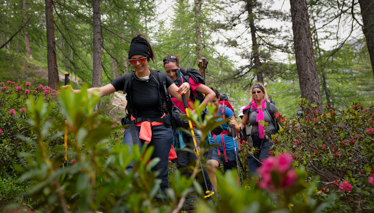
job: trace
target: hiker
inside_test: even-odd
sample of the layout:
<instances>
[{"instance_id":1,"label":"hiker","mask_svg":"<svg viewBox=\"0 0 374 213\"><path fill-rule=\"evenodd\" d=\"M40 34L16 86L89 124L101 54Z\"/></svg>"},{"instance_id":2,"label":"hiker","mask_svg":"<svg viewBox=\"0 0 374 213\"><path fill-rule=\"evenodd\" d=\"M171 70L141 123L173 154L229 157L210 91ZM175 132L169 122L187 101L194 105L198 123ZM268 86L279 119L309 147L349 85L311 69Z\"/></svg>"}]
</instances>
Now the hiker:
<instances>
[{"instance_id":1,"label":"hiker","mask_svg":"<svg viewBox=\"0 0 374 213\"><path fill-rule=\"evenodd\" d=\"M206 97L200 103L199 107L205 106L212 101L215 96L215 94L210 88L206 86L202 76L201 77L200 71L193 68L186 69L180 66L180 62L179 55L168 54L163 60L165 70L167 75L173 80L175 84L179 87L177 79L176 70L180 70L180 77L183 85L189 83L190 87L190 96L186 97L188 107L193 111L194 101L198 99L196 95L199 93ZM183 133L179 130L179 134L183 137L179 139L179 144L175 144L177 149L177 160L176 158L177 167L181 172L181 174L187 177L191 176L197 157L193 151L194 147L193 139L190 135ZM186 113L185 107L183 102L178 100L173 97L172 100L176 106L184 113ZM208 187L212 188L211 187L210 181L206 180L208 183ZM210 190L212 189L205 189L205 186L203 184L204 191ZM204 177L208 177L206 173ZM196 71L193 74L192 71ZM199 80L199 82L195 82Z\"/></svg>"},{"instance_id":2,"label":"hiker","mask_svg":"<svg viewBox=\"0 0 374 213\"><path fill-rule=\"evenodd\" d=\"M240 131L239 125L236 123L234 112L228 107L224 107L224 105L219 104L220 98L219 92L215 88L210 88L215 92L215 96L211 104L216 106L216 111L212 114L215 116L223 116L216 121L220 121L226 118L230 118L230 121L213 130L212 132L212 136L209 141L209 144L219 144L219 146L212 148L208 151L207 162L207 170L211 181L213 185L216 192L217 192L217 182L215 174L216 169L219 168L220 163L223 162L224 170L225 171L232 169L237 168L235 148L238 149L238 144L231 135L233 135ZM228 129L229 125L234 125L235 133L230 133Z\"/></svg>"},{"instance_id":3,"label":"hiker","mask_svg":"<svg viewBox=\"0 0 374 213\"><path fill-rule=\"evenodd\" d=\"M128 59L130 63L135 71L124 75L112 81L111 83L99 88L89 88L88 92L98 91L102 97L120 90L127 94L126 96L128 103L126 108L127 112L126 118L121 120L123 123L130 124L130 128L127 128L124 133L124 144L131 145L135 143L139 144L140 150L145 143L154 147L154 151L150 159L159 158L159 163L151 171L159 171L158 178L162 180L160 187L164 193L168 186L168 158L173 139L173 134L170 122L169 114L165 115L165 111L162 106L162 83L159 79L164 79L166 83L167 92L180 101L182 101L181 94L189 95L190 85L187 83L178 88L174 83L165 73L154 70L150 70L148 67L150 60L154 61L155 56L152 48L146 37L141 34L139 34L132 39L128 53ZM133 168L131 163L128 169ZM75 92L79 92L79 90L72 90Z\"/></svg>"},{"instance_id":4,"label":"hiker","mask_svg":"<svg viewBox=\"0 0 374 213\"><path fill-rule=\"evenodd\" d=\"M279 114L277 107L273 104L269 102L268 95L266 89L262 83L258 82L253 85L250 91L251 91L250 104L244 108L244 115L242 120L240 124L240 128L244 129L248 123L252 126L251 134L253 147L260 150L253 156L248 156L248 163L250 170L250 175L254 174L265 158L269 157L269 149L273 144L269 141L267 136L265 132L271 135L277 133L278 128L276 118L276 114ZM268 123L266 129L264 129L264 124L259 124L258 120L259 121L264 121Z\"/></svg>"}]
</instances>

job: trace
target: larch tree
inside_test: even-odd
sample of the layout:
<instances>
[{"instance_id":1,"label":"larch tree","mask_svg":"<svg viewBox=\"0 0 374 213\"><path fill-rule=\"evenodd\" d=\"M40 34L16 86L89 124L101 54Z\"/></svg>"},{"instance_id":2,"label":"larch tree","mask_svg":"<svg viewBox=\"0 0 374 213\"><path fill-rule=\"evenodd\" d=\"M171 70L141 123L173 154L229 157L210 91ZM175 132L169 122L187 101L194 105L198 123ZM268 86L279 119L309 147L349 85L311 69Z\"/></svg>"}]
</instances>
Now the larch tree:
<instances>
[{"instance_id":1,"label":"larch tree","mask_svg":"<svg viewBox=\"0 0 374 213\"><path fill-rule=\"evenodd\" d=\"M290 0L291 7L292 25L294 40L294 47L297 67L299 79L299 83L301 92L301 97L306 99L311 104L317 105L319 109L322 113L323 109L319 83L317 70L313 48L312 38L310 28L308 10L306 0Z\"/></svg>"},{"instance_id":2,"label":"larch tree","mask_svg":"<svg viewBox=\"0 0 374 213\"><path fill-rule=\"evenodd\" d=\"M372 69L373 73L373 78L374 76L374 1L372 0L359 0L363 22L363 32L365 36L369 53L370 56Z\"/></svg>"},{"instance_id":3,"label":"larch tree","mask_svg":"<svg viewBox=\"0 0 374 213\"><path fill-rule=\"evenodd\" d=\"M32 58L32 55L30 45L30 41L28 35L27 26L25 27L24 36L25 47L26 53L26 57L31 58ZM25 17L27 13L27 0L23 0L23 13Z\"/></svg>"},{"instance_id":4,"label":"larch tree","mask_svg":"<svg viewBox=\"0 0 374 213\"><path fill-rule=\"evenodd\" d=\"M59 79L58 68L56 57L56 50L54 26L53 5L53 1L51 0L45 0L45 6L46 26L47 42L47 46L48 74L48 86L54 89L56 89L56 85L60 84L59 83Z\"/></svg>"},{"instance_id":5,"label":"larch tree","mask_svg":"<svg viewBox=\"0 0 374 213\"><path fill-rule=\"evenodd\" d=\"M101 44L101 23L100 4L100 0L94 0L92 1L93 9L93 62L92 83L92 87L101 87L102 79L102 69Z\"/></svg>"}]
</instances>

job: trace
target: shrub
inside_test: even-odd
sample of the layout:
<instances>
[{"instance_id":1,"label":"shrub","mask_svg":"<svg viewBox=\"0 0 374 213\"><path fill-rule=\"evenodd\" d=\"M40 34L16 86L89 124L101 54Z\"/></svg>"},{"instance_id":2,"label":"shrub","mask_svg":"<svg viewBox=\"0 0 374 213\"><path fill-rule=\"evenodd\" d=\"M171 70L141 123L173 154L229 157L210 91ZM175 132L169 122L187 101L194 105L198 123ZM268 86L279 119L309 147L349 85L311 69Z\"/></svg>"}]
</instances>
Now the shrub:
<instances>
[{"instance_id":1,"label":"shrub","mask_svg":"<svg viewBox=\"0 0 374 213\"><path fill-rule=\"evenodd\" d=\"M309 106L303 99L299 104L305 113L304 118L297 120L298 119L287 120L282 123L283 129L272 141L277 144L275 154L282 152L287 152L291 153L295 161L295 167L305 166L311 177L318 175L320 179L319 194L321 197L332 192L336 192L339 196L339 200L331 208L335 211L351 211L358 212L367 210L373 207L373 186L367 182L373 168L374 162L374 104L367 108L355 103L347 109L340 109L325 107L325 112L318 111L315 106Z\"/></svg>"},{"instance_id":2,"label":"shrub","mask_svg":"<svg viewBox=\"0 0 374 213\"><path fill-rule=\"evenodd\" d=\"M56 91L46 86L39 85L34 88L28 81L19 86L14 82L9 81L6 83L0 83L0 162L0 176L6 173L12 175L14 174L13 165L21 163L20 159L17 155L21 152L31 152L33 148L16 136L21 135L28 137L33 137L35 136L29 127L28 118L25 101L31 96L42 96L46 102L50 103L52 107L52 115L50 119L54 118L56 120L63 122L62 116L58 116L59 114L56 98ZM62 140L55 138L51 144L61 144Z\"/></svg>"}]
</instances>

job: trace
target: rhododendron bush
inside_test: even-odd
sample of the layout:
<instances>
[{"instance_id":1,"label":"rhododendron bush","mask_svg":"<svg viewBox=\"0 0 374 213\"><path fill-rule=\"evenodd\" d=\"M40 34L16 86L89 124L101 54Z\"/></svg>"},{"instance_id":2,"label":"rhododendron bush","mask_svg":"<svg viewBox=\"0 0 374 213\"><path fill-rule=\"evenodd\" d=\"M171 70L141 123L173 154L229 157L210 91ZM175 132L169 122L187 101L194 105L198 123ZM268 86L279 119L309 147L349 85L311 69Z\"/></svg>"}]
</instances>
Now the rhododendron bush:
<instances>
[{"instance_id":1,"label":"rhododendron bush","mask_svg":"<svg viewBox=\"0 0 374 213\"><path fill-rule=\"evenodd\" d=\"M289 119L282 122L283 129L272 140L276 145L275 155L283 152L287 152L291 154L294 160L294 165L298 167L302 166L306 168L310 177L318 176L320 180L318 196L322 197L334 191L339 197L341 202L337 203L330 208L335 210L352 211L363 211L373 208L374 197L372 195L374 192L372 182L372 174L374 167L374 107L373 102L369 107L354 103L349 109L339 109L326 106L323 112L318 111L315 106L309 107L304 100L299 103L305 115L301 118Z\"/></svg>"},{"instance_id":2,"label":"rhododendron bush","mask_svg":"<svg viewBox=\"0 0 374 213\"><path fill-rule=\"evenodd\" d=\"M36 96L42 96L46 102L50 103L53 106L50 119L60 120L63 122L62 116L58 116L59 114L56 99L56 91L47 86L39 85L34 86L29 83L31 82L25 82L24 84L18 85L14 82L9 81L4 83L0 82L0 158L0 174L6 173L9 174L13 174L13 164L20 163L19 153L23 151L32 151L32 147L28 145L17 136L21 135L27 137L32 136L33 134L29 127L28 118L26 111L26 101L30 95ZM51 144L56 145L61 144L59 139L54 139ZM60 148L58 145L56 148Z\"/></svg>"}]
</instances>

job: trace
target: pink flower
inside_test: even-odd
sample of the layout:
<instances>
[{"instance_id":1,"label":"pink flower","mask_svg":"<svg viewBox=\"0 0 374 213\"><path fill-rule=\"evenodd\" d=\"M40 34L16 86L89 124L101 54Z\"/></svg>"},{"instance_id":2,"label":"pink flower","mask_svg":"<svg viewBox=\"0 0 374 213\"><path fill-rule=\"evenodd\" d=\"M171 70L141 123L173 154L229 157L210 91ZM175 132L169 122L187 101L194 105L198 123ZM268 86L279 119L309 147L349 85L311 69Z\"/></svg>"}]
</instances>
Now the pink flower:
<instances>
[{"instance_id":1,"label":"pink flower","mask_svg":"<svg viewBox=\"0 0 374 213\"><path fill-rule=\"evenodd\" d=\"M276 113L275 117L278 118L279 117L279 113L280 112Z\"/></svg>"},{"instance_id":2,"label":"pink flower","mask_svg":"<svg viewBox=\"0 0 374 213\"><path fill-rule=\"evenodd\" d=\"M115 138L115 140L119 140L119 138Z\"/></svg>"},{"instance_id":3,"label":"pink flower","mask_svg":"<svg viewBox=\"0 0 374 213\"><path fill-rule=\"evenodd\" d=\"M369 135L370 134L374 133L374 128L371 128L366 131Z\"/></svg>"},{"instance_id":4,"label":"pink flower","mask_svg":"<svg viewBox=\"0 0 374 213\"><path fill-rule=\"evenodd\" d=\"M30 92L27 88L25 91L26 94L29 94Z\"/></svg>"},{"instance_id":5,"label":"pink flower","mask_svg":"<svg viewBox=\"0 0 374 213\"><path fill-rule=\"evenodd\" d=\"M26 82L26 86L30 87L31 83L30 85L30 82Z\"/></svg>"},{"instance_id":6,"label":"pink flower","mask_svg":"<svg viewBox=\"0 0 374 213\"><path fill-rule=\"evenodd\" d=\"M25 108L21 108L20 111L22 112L26 112L26 109Z\"/></svg>"},{"instance_id":7,"label":"pink flower","mask_svg":"<svg viewBox=\"0 0 374 213\"><path fill-rule=\"evenodd\" d=\"M341 181L336 179L334 182L335 185L339 185L340 182Z\"/></svg>"},{"instance_id":8,"label":"pink flower","mask_svg":"<svg viewBox=\"0 0 374 213\"><path fill-rule=\"evenodd\" d=\"M114 125L110 126L113 128L116 126Z\"/></svg>"},{"instance_id":9,"label":"pink flower","mask_svg":"<svg viewBox=\"0 0 374 213\"><path fill-rule=\"evenodd\" d=\"M353 145L354 144L354 140L352 139L350 139L350 144Z\"/></svg>"},{"instance_id":10,"label":"pink flower","mask_svg":"<svg viewBox=\"0 0 374 213\"><path fill-rule=\"evenodd\" d=\"M327 189L328 188L324 187L323 186L322 191L325 195L327 190Z\"/></svg>"},{"instance_id":11,"label":"pink flower","mask_svg":"<svg viewBox=\"0 0 374 213\"><path fill-rule=\"evenodd\" d=\"M2 128L1 130L0 128L0 134L4 133L3 132Z\"/></svg>"},{"instance_id":12,"label":"pink flower","mask_svg":"<svg viewBox=\"0 0 374 213\"><path fill-rule=\"evenodd\" d=\"M289 169L292 164L292 162L293 160L291 155L287 154L283 154L278 156L278 167L280 172L284 172Z\"/></svg>"},{"instance_id":13,"label":"pink flower","mask_svg":"<svg viewBox=\"0 0 374 213\"><path fill-rule=\"evenodd\" d=\"M285 187L293 185L295 181L297 178L295 170L289 170L287 173L287 174L282 184L282 187Z\"/></svg>"},{"instance_id":14,"label":"pink flower","mask_svg":"<svg viewBox=\"0 0 374 213\"><path fill-rule=\"evenodd\" d=\"M12 82L9 80L8 79L7 84L10 84Z\"/></svg>"},{"instance_id":15,"label":"pink flower","mask_svg":"<svg viewBox=\"0 0 374 213\"><path fill-rule=\"evenodd\" d=\"M322 147L321 148L325 150L326 149L326 145L322 145Z\"/></svg>"},{"instance_id":16,"label":"pink flower","mask_svg":"<svg viewBox=\"0 0 374 213\"><path fill-rule=\"evenodd\" d=\"M71 162L72 164L76 163L76 159L72 159Z\"/></svg>"},{"instance_id":17,"label":"pink flower","mask_svg":"<svg viewBox=\"0 0 374 213\"><path fill-rule=\"evenodd\" d=\"M12 109L7 112L12 115L12 114L16 114L16 113L15 109Z\"/></svg>"},{"instance_id":18,"label":"pink flower","mask_svg":"<svg viewBox=\"0 0 374 213\"><path fill-rule=\"evenodd\" d=\"M360 137L357 135L356 134L355 139L358 139Z\"/></svg>"},{"instance_id":19,"label":"pink flower","mask_svg":"<svg viewBox=\"0 0 374 213\"><path fill-rule=\"evenodd\" d=\"M318 150L316 149L315 148L314 152L317 156L318 153Z\"/></svg>"},{"instance_id":20,"label":"pink flower","mask_svg":"<svg viewBox=\"0 0 374 213\"><path fill-rule=\"evenodd\" d=\"M124 133L125 131L126 130L121 130L121 133Z\"/></svg>"},{"instance_id":21,"label":"pink flower","mask_svg":"<svg viewBox=\"0 0 374 213\"><path fill-rule=\"evenodd\" d=\"M369 176L371 177L368 177L368 183L372 184L374 187L374 177L373 176Z\"/></svg>"},{"instance_id":22,"label":"pink flower","mask_svg":"<svg viewBox=\"0 0 374 213\"><path fill-rule=\"evenodd\" d=\"M292 156L289 154L282 154L276 157L269 157L263 161L263 163L258 170L259 174L260 174L262 179L259 183L259 187L263 189L272 190L276 188L282 188L287 187L293 185L297 177L295 170L291 169L292 160ZM272 173L275 172L278 179L278 184L276 184L272 178Z\"/></svg>"},{"instance_id":23,"label":"pink flower","mask_svg":"<svg viewBox=\"0 0 374 213\"><path fill-rule=\"evenodd\" d=\"M342 192L346 191L351 192L352 188L351 184L347 181L346 180L342 182L339 187L339 190Z\"/></svg>"},{"instance_id":24,"label":"pink flower","mask_svg":"<svg viewBox=\"0 0 374 213\"><path fill-rule=\"evenodd\" d=\"M7 90L8 89L5 85L4 87L3 85L2 90Z\"/></svg>"}]
</instances>

